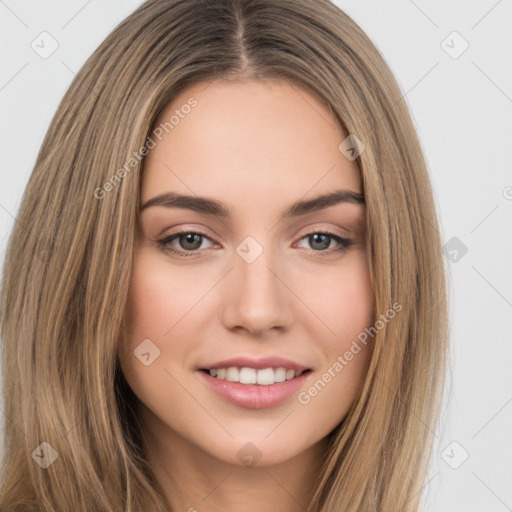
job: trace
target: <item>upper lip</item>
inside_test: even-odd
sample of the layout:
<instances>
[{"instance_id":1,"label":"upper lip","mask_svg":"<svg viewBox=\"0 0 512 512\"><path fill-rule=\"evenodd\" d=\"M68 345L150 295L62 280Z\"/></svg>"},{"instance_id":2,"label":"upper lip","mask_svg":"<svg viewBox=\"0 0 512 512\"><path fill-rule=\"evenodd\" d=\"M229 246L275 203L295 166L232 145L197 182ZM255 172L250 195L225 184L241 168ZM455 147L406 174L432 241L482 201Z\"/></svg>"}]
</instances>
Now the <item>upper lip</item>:
<instances>
[{"instance_id":1,"label":"upper lip","mask_svg":"<svg viewBox=\"0 0 512 512\"><path fill-rule=\"evenodd\" d=\"M296 371L304 371L310 368L288 359L275 356L268 356L262 358L240 357L229 359L213 363L204 367L200 368L205 370L222 368L237 367L239 368L246 367L257 369L276 368L283 367L287 369L292 369Z\"/></svg>"}]
</instances>

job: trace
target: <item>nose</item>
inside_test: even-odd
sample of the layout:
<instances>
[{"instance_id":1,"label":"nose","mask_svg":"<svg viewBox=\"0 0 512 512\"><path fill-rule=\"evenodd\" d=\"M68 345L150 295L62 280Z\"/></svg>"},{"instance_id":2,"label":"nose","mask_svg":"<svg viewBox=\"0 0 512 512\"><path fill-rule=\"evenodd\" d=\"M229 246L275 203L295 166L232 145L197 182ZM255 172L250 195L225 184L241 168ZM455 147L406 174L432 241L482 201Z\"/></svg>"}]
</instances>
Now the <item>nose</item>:
<instances>
[{"instance_id":1,"label":"nose","mask_svg":"<svg viewBox=\"0 0 512 512\"><path fill-rule=\"evenodd\" d=\"M267 331L281 331L289 329L292 319L291 301L294 295L287 286L285 273L282 265L277 265L276 259L271 250L266 248L254 261L246 260L238 254L233 254L233 268L224 281L222 319L225 326L231 330L244 330L255 336L264 336Z\"/></svg>"}]
</instances>

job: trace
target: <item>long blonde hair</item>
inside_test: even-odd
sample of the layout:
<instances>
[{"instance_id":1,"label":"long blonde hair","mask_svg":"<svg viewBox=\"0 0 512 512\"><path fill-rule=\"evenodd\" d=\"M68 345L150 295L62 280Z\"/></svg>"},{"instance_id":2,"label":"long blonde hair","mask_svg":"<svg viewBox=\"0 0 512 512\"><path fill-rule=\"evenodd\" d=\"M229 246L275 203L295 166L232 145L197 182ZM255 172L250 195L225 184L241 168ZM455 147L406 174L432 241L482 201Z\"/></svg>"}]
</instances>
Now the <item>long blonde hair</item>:
<instances>
[{"instance_id":1,"label":"long blonde hair","mask_svg":"<svg viewBox=\"0 0 512 512\"><path fill-rule=\"evenodd\" d=\"M0 489L0 509L6 511L132 512L146 510L161 512L170 510L141 451L140 430L133 412L133 395L118 367L116 354L133 261L134 233L138 214L142 160L135 159L103 198L96 192L144 146L157 114L176 94L190 84L219 78L242 81L274 77L287 80L316 94L330 107L346 134L355 134L367 147L356 161L361 171L366 202L369 263L377 312L385 312L395 301L403 306L399 314L375 335L373 355L362 392L341 424L329 435L328 452L317 470L318 486L308 512L417 511L436 424L444 376L447 335L445 276L434 201L422 150L403 95L382 56L356 23L328 0L150 0L143 4L113 31L81 68L60 104L47 133L22 200L6 254L1 301L4 420L4 451ZM37 455L58 458L44 470L35 462Z\"/></svg>"}]
</instances>

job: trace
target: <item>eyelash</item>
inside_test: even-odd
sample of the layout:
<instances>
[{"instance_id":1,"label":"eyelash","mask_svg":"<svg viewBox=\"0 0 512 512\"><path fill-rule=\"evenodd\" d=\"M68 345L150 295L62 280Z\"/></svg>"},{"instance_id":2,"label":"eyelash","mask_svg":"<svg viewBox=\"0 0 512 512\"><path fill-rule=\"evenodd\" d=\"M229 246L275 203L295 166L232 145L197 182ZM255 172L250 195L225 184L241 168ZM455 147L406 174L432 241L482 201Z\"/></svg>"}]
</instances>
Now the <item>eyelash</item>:
<instances>
[{"instance_id":1,"label":"eyelash","mask_svg":"<svg viewBox=\"0 0 512 512\"><path fill-rule=\"evenodd\" d=\"M183 257L193 257L197 256L200 250L187 251L177 250L169 245L172 241L185 234L194 234L211 240L209 236L199 231L182 230L164 238L156 241L158 245L164 252ZM312 256L318 258L326 257L334 253L343 253L349 246L353 245L353 240L339 236L339 235L327 230L325 231L313 231L305 234L298 240L303 240L303 239L316 234L326 235L333 239L341 245L338 249L332 250L325 249L320 251L310 250L309 251Z\"/></svg>"}]
</instances>

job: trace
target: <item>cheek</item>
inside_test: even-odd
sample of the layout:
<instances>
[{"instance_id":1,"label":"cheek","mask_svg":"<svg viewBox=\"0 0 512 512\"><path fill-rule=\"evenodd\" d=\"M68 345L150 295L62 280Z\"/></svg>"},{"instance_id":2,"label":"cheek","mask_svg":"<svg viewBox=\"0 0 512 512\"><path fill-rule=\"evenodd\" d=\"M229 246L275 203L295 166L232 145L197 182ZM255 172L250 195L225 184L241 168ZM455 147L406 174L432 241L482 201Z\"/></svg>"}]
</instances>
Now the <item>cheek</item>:
<instances>
[{"instance_id":1,"label":"cheek","mask_svg":"<svg viewBox=\"0 0 512 512\"><path fill-rule=\"evenodd\" d=\"M161 348L165 348L166 341L178 330L182 332L187 327L191 312L207 291L209 284L207 280L201 280L192 274L188 276L186 267L178 267L174 269L162 259L142 251L133 267L132 276L125 312L125 320L128 332L127 334L131 345L139 343L144 338L154 339Z\"/></svg>"},{"instance_id":2,"label":"cheek","mask_svg":"<svg viewBox=\"0 0 512 512\"><path fill-rule=\"evenodd\" d=\"M375 316L374 294L368 269L366 257L361 255L354 266L353 271L347 278L345 285L340 289L338 302L333 305L333 313L335 317L335 331L339 334L338 341L335 345L337 350L336 359L339 363L339 356L342 355L342 365L347 379L356 385L362 382L372 353L373 344L370 339L367 343L361 342L361 334L373 324ZM338 298L332 298L334 302Z\"/></svg>"},{"instance_id":3,"label":"cheek","mask_svg":"<svg viewBox=\"0 0 512 512\"><path fill-rule=\"evenodd\" d=\"M187 331L188 314L199 299L201 292L197 286L187 286L181 269L171 273L169 265L149 253L142 250L137 256L132 271L131 282L124 314L125 335L118 344L118 355L121 368L131 388L141 401L152 411L157 411L182 406L180 387L174 378L173 361L187 361L187 355L191 348L191 344L184 341L193 339L193 333ZM173 344L168 343L172 338Z\"/></svg>"},{"instance_id":4,"label":"cheek","mask_svg":"<svg viewBox=\"0 0 512 512\"><path fill-rule=\"evenodd\" d=\"M373 322L375 312L374 301L374 294L369 274L366 257L362 248L359 252L353 252L343 265L328 272L318 272L314 274L314 282L310 279L304 283L302 294L307 298L307 302L315 318L311 317L315 321L311 324L316 330L313 339L319 339L326 351L343 350L346 345Z\"/></svg>"},{"instance_id":5,"label":"cheek","mask_svg":"<svg viewBox=\"0 0 512 512\"><path fill-rule=\"evenodd\" d=\"M355 254L344 268L342 277L330 275L331 283L324 288L328 291L319 294L320 287L315 290L316 306L325 325L316 324L317 338L323 357L323 366L318 369L316 381L306 390L301 403L314 402L318 411L322 411L323 419L328 423L339 422L356 398L364 382L373 348L372 339L364 336L364 331L373 324L375 316L374 296L365 255L362 251ZM318 335L321 329L324 335ZM336 286L331 285L335 282Z\"/></svg>"},{"instance_id":6,"label":"cheek","mask_svg":"<svg viewBox=\"0 0 512 512\"><path fill-rule=\"evenodd\" d=\"M118 354L123 372L139 376L151 374L153 380L157 369L166 367L163 363L168 357L168 350L165 343L175 326L179 321L186 313L188 303L192 300L190 288L184 287L182 281L174 278L162 264L143 251L137 255L132 271L131 280L124 315L125 334L118 346ZM141 353L151 353L145 358L152 362L146 367L135 355L143 345L148 348Z\"/></svg>"},{"instance_id":7,"label":"cheek","mask_svg":"<svg viewBox=\"0 0 512 512\"><path fill-rule=\"evenodd\" d=\"M370 278L365 266L361 263L355 267L354 272L347 276L337 291L333 291L331 305L327 307L333 320L334 331L341 336L344 341L348 337L352 338L356 336L373 322L375 312L374 303L374 294L371 283Z\"/></svg>"}]
</instances>

